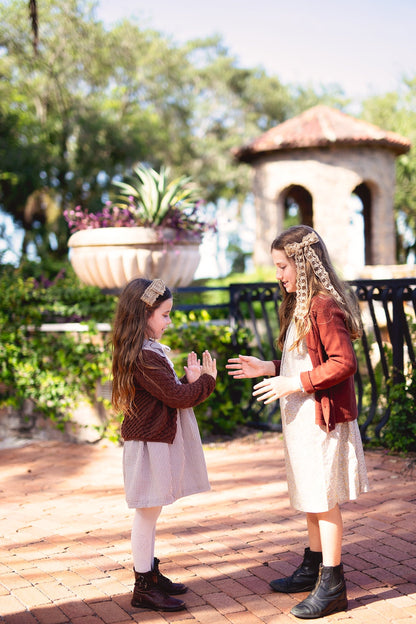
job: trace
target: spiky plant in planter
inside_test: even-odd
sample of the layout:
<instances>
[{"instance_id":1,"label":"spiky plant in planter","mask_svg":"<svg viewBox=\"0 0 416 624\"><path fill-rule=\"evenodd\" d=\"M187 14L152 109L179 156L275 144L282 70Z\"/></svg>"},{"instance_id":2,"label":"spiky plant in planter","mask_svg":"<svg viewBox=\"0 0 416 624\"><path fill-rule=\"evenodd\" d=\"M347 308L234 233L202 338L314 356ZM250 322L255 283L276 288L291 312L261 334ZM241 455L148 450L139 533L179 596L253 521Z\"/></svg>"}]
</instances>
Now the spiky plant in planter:
<instances>
[{"instance_id":1,"label":"spiky plant in planter","mask_svg":"<svg viewBox=\"0 0 416 624\"><path fill-rule=\"evenodd\" d=\"M125 180L112 183L120 190L111 203L107 203L101 213L87 213L79 207L64 213L72 234L68 242L71 252L71 261L75 271L82 281L108 289L120 288L136 275L151 278L160 277L172 286L187 286L192 279L199 262L199 245L205 232L215 228L215 224L205 218L201 211L202 205L199 191L188 175L170 179L169 169L162 167L159 172L140 164L133 169L133 173ZM119 252L123 247L122 258Z\"/></svg>"}]
</instances>

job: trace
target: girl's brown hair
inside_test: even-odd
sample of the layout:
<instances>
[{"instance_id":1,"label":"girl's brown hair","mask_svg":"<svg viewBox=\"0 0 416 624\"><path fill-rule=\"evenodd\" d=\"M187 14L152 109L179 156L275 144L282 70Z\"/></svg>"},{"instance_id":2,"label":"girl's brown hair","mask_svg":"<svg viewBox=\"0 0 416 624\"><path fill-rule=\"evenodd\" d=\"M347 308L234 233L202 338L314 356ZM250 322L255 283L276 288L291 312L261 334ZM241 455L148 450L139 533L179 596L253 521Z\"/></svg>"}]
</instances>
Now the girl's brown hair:
<instances>
[{"instance_id":1,"label":"girl's brown hair","mask_svg":"<svg viewBox=\"0 0 416 624\"><path fill-rule=\"evenodd\" d=\"M327 272L333 287L343 300L343 305L326 289L317 277L309 261L306 258L306 274L308 289L306 307L309 312L312 299L316 294L324 294L332 296L342 308L345 315L346 325L353 340L361 336L361 319L357 301L354 294L338 276L332 264L325 244L317 232L307 225L291 226L279 235L272 243L271 250L279 250L285 252L286 245L294 243L300 243L304 237L313 232L318 236L318 241L312 245L313 249ZM279 308L280 331L277 345L282 349L289 325L293 317L296 303L296 292L289 293L282 287L282 302ZM311 327L309 315L304 319L295 319L297 334L296 346L304 339Z\"/></svg>"},{"instance_id":2,"label":"girl's brown hair","mask_svg":"<svg viewBox=\"0 0 416 624\"><path fill-rule=\"evenodd\" d=\"M155 302L151 305L141 300L143 293L153 281L141 278L137 278L128 283L121 293L118 304L113 324L112 339L112 349L113 353L112 362L112 404L116 411L127 413L132 403L135 390L134 377L138 364L145 368L142 351L149 318L156 309L165 301L172 298L171 292L167 286L164 292L156 298Z\"/></svg>"}]
</instances>

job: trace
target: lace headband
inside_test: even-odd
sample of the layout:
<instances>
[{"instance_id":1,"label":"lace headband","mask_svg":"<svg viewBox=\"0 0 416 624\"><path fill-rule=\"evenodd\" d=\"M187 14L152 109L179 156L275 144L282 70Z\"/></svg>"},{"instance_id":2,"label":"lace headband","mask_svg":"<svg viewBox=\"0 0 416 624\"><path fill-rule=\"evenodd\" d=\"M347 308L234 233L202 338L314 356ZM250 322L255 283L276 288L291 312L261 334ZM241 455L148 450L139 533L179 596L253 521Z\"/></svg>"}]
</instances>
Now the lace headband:
<instances>
[{"instance_id":1,"label":"lace headband","mask_svg":"<svg viewBox=\"0 0 416 624\"><path fill-rule=\"evenodd\" d=\"M143 302L149 305L153 305L157 298L165 292L166 286L162 279L154 279L151 283L145 290L140 298Z\"/></svg>"},{"instance_id":2,"label":"lace headband","mask_svg":"<svg viewBox=\"0 0 416 624\"><path fill-rule=\"evenodd\" d=\"M294 257L297 272L296 281L296 305L294 313L295 318L303 319L307 314L308 285L306 271L306 260L308 260L316 276L326 290L332 294L338 302L342 304L343 300L332 284L328 274L317 255L310 245L320 242L316 232L312 232L303 237L302 241L288 244L283 248L288 257Z\"/></svg>"}]
</instances>

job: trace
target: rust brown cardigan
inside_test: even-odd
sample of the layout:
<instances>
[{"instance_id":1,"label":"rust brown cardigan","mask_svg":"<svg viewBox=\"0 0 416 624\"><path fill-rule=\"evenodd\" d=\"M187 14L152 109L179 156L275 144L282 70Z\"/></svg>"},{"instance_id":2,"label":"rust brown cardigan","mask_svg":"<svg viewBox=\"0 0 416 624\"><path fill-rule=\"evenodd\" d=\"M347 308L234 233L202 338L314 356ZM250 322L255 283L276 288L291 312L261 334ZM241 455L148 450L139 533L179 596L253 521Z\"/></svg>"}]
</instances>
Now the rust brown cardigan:
<instances>
[{"instance_id":1,"label":"rust brown cardigan","mask_svg":"<svg viewBox=\"0 0 416 624\"><path fill-rule=\"evenodd\" d=\"M182 378L179 383L169 362L165 356L149 349L142 349L148 375L144 375L142 370L138 368L135 378L135 395L132 410L124 416L121 429L121 433L124 440L134 440L173 443L176 433L177 409L182 408L193 407L204 401L214 390L216 383L214 377L208 374L203 374L194 383L187 383L186 378Z\"/></svg>"},{"instance_id":2,"label":"rust brown cardigan","mask_svg":"<svg viewBox=\"0 0 416 624\"><path fill-rule=\"evenodd\" d=\"M354 375L357 369L357 362L349 333L345 323L344 313L332 297L318 294L312 301L310 310L311 324L311 329L306 337L307 348L313 366L312 370L300 373L301 380L305 393L315 393L315 420L317 424L326 426L327 431L333 430L336 423L356 420L358 414L354 383ZM280 360L274 362L277 376L280 370Z\"/></svg>"}]
</instances>

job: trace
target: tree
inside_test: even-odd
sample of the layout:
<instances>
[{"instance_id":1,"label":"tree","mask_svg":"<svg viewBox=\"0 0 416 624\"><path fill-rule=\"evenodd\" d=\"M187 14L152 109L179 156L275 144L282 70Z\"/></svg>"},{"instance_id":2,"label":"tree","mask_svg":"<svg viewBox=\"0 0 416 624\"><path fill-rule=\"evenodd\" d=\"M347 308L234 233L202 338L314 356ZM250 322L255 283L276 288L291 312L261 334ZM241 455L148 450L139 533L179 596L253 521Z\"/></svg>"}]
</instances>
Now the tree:
<instances>
[{"instance_id":1,"label":"tree","mask_svg":"<svg viewBox=\"0 0 416 624\"><path fill-rule=\"evenodd\" d=\"M126 22L109 32L94 17L94 6L82 0L68 0L65 6L46 0L39 7L40 36L37 55L33 55L27 22L26 3L15 0L0 6L0 44L4 53L0 59L1 85L0 126L3 131L0 152L2 166L0 199L2 206L27 231L24 253L30 240L35 241L40 250L62 257L67 255L66 241L68 234L62 215L65 208L87 200L91 207L101 205L102 195L109 187L111 178L135 161L147 158L152 144L165 144L167 116L174 117L168 104L162 104L163 94L159 88L159 100L155 104L149 86L152 82L157 58L170 58L165 73L160 72L158 79L163 85L174 61L178 66L183 60L178 53L173 61L166 42L154 32L139 30Z\"/></svg>"},{"instance_id":2,"label":"tree","mask_svg":"<svg viewBox=\"0 0 416 624\"><path fill-rule=\"evenodd\" d=\"M157 169L163 164L179 175L191 175L205 191L205 199L214 204L221 198L241 202L250 190L249 167L234 162L231 150L296 113L301 105L312 101L315 96L309 91L297 92L282 85L277 77L269 77L262 69L242 69L218 37L191 41L180 47L157 31L140 28L137 23L124 20L108 30L95 16L95 3L84 0L30 2L32 31L28 17L28 4L22 0L6 0L0 6L0 162L0 205L26 232L22 255L27 253L30 243L35 243L39 253L66 259L68 231L62 215L63 211L80 203L90 210L98 210L111 192L113 182L142 160Z\"/></svg>"},{"instance_id":3,"label":"tree","mask_svg":"<svg viewBox=\"0 0 416 624\"><path fill-rule=\"evenodd\" d=\"M37 4L36 0L29 0L29 13L31 22L33 47L34 53L37 54L38 38L38 21L37 8Z\"/></svg>"},{"instance_id":4,"label":"tree","mask_svg":"<svg viewBox=\"0 0 416 624\"><path fill-rule=\"evenodd\" d=\"M404 79L398 92L370 98L363 102L362 117L367 120L381 127L398 133L409 138L412 144L411 150L397 159L396 164L396 186L394 206L397 234L397 261L405 264L411 254L416 255L416 77L412 79Z\"/></svg>"}]
</instances>

